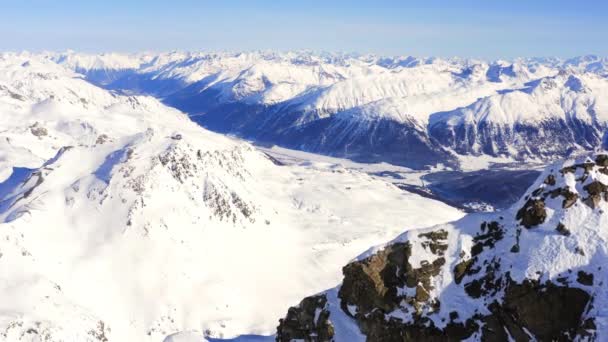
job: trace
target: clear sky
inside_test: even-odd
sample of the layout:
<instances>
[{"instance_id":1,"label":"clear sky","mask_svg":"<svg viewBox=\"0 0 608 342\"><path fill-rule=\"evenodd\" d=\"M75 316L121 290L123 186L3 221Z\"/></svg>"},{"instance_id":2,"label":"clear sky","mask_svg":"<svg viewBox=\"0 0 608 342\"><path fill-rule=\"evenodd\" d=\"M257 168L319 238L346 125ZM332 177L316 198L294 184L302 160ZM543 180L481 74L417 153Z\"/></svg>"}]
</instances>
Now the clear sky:
<instances>
[{"instance_id":1,"label":"clear sky","mask_svg":"<svg viewBox=\"0 0 608 342\"><path fill-rule=\"evenodd\" d=\"M333 0L259 0L164 0L0 0L0 50L72 50L92 52L114 51L225 50L232 51L266 49L278 50L301 49L370 53L389 55L447 56L494 58L524 56L571 56L587 54L608 55L608 0L484 0L357 1Z\"/></svg>"}]
</instances>

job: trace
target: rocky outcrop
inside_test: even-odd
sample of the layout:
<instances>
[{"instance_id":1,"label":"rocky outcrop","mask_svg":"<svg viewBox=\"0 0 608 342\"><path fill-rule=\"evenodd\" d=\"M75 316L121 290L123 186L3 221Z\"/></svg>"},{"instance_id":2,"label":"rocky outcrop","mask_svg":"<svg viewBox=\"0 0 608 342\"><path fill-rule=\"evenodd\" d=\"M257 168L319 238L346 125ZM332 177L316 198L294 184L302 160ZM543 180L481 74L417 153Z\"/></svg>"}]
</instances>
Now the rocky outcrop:
<instances>
[{"instance_id":1,"label":"rocky outcrop","mask_svg":"<svg viewBox=\"0 0 608 342\"><path fill-rule=\"evenodd\" d=\"M581 318L590 300L590 295L581 289L563 286L557 286L553 283L541 284L537 281L527 280L520 284L512 283L505 287L503 303L494 302L489 307L491 314L482 319L486 324L482 330L482 340L493 341L509 341L509 336L518 341L530 341L530 335L534 336L538 341L569 341L583 328L584 322Z\"/></svg>"},{"instance_id":2,"label":"rocky outcrop","mask_svg":"<svg viewBox=\"0 0 608 342\"><path fill-rule=\"evenodd\" d=\"M529 199L521 209L517 213L516 219L521 220L521 224L528 228L539 225L545 221L547 214L546 215L544 200L542 199Z\"/></svg>"},{"instance_id":3,"label":"rocky outcrop","mask_svg":"<svg viewBox=\"0 0 608 342\"><path fill-rule=\"evenodd\" d=\"M35 136L41 138L48 135L48 132L46 128L42 126L39 122L35 122L31 127L30 125L30 132Z\"/></svg>"},{"instance_id":4,"label":"rocky outcrop","mask_svg":"<svg viewBox=\"0 0 608 342\"><path fill-rule=\"evenodd\" d=\"M326 308L327 303L327 299L325 295L306 297L299 305L289 309L286 317L280 320L280 323L277 329L276 341L280 342L285 341L300 340L308 342L323 342L332 341L334 334L334 329L332 324L329 319L330 313Z\"/></svg>"},{"instance_id":5,"label":"rocky outcrop","mask_svg":"<svg viewBox=\"0 0 608 342\"><path fill-rule=\"evenodd\" d=\"M588 197L587 197L582 201L592 208L596 208L603 199L607 198L608 194L608 187L600 181L594 181L586 185L582 188L588 193Z\"/></svg>"},{"instance_id":6,"label":"rocky outcrop","mask_svg":"<svg viewBox=\"0 0 608 342\"><path fill-rule=\"evenodd\" d=\"M429 229L407 232L382 248L367 253L343 268L343 281L338 291L338 302L328 307L340 309L336 317L344 316L358 328L367 341L531 341L600 341L606 333L596 321L601 312L596 309L597 294L606 286L597 277L606 261L594 251L600 246L588 247L583 244L603 243L599 240L587 241L588 232L595 229L597 234L603 234L601 216L608 205L606 198L608 188L603 170L608 162L608 156L601 155L547 170L516 205L504 212L492 214L471 214L459 221ZM340 328L335 330L336 336L341 336Z\"/></svg>"},{"instance_id":7,"label":"rocky outcrop","mask_svg":"<svg viewBox=\"0 0 608 342\"><path fill-rule=\"evenodd\" d=\"M107 134L100 134L96 139L96 140L95 144L100 145L101 145L111 140Z\"/></svg>"},{"instance_id":8,"label":"rocky outcrop","mask_svg":"<svg viewBox=\"0 0 608 342\"><path fill-rule=\"evenodd\" d=\"M344 279L339 295L343 310L352 316L369 341L457 341L477 335L483 341L507 341L511 337L518 341L528 341L530 333L541 341L567 340L569 336L575 336L583 323L581 318L591 297L585 290L527 279L521 283L517 283L507 274L501 273L501 259L482 254L492 254L495 244L503 238L503 228L496 222L483 222L469 254L474 257L457 264L453 272L456 284L463 287L466 294L472 298L494 298L500 293L504 293L502 301L492 300L487 307L491 314L485 315L478 313L463 321L459 319L459 314L455 311L450 313L450 321L441 328L430 317L441 310L440 300L429 293L433 288L432 279L441 273L446 260L441 257L431 262L421 262L422 268L413 268L408 261L411 256L412 246L410 242L392 244L385 249L365 259L351 263L344 268ZM442 243L448 235L446 231L434 231L426 235L440 237L432 242L441 246L448 246ZM410 322L404 324L395 311L404 311L410 314ZM432 246L426 241L421 241L420 246ZM589 276L578 276L588 283Z\"/></svg>"}]
</instances>

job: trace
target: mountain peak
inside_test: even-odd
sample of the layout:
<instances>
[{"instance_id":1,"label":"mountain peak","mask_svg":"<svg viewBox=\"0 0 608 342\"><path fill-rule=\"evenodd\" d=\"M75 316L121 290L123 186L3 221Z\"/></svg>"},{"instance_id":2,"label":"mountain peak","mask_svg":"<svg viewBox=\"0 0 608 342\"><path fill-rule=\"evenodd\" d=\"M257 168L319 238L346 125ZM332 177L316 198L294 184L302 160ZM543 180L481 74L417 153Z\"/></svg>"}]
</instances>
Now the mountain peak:
<instances>
[{"instance_id":1,"label":"mountain peak","mask_svg":"<svg viewBox=\"0 0 608 342\"><path fill-rule=\"evenodd\" d=\"M549 166L521 199L508 210L490 214L470 214L458 221L421 230L410 230L388 244L373 248L343 268L344 279L338 290L337 298L332 296L334 289L309 298L290 310L278 329L278 340L305 338L313 334L329 334L338 340L352 334L357 329L370 341L398 340L403 336L418 340L449 338L456 339L522 340L601 339L608 334L603 308L608 299L605 295L606 279L603 270L607 260L604 242L608 237L608 154L584 156ZM322 313L312 320L305 312L315 311Z\"/></svg>"}]
</instances>

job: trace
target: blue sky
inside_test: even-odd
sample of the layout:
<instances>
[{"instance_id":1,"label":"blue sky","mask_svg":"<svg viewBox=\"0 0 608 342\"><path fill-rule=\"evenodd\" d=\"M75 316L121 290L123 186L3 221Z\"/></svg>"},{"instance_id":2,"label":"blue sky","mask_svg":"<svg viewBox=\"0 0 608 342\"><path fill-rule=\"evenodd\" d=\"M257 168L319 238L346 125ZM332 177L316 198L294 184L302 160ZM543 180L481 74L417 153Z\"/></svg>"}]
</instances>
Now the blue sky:
<instances>
[{"instance_id":1,"label":"blue sky","mask_svg":"<svg viewBox=\"0 0 608 342\"><path fill-rule=\"evenodd\" d=\"M586 54L608 55L608 0L553 1L541 0L468 1L456 0L391 1L293 0L286 1L226 0L119 1L115 0L0 0L0 50L60 50L71 49L90 52L115 51L130 52L134 51L201 50L305 49L385 54L389 55L454 56L492 58L523 56L572 56Z\"/></svg>"}]
</instances>

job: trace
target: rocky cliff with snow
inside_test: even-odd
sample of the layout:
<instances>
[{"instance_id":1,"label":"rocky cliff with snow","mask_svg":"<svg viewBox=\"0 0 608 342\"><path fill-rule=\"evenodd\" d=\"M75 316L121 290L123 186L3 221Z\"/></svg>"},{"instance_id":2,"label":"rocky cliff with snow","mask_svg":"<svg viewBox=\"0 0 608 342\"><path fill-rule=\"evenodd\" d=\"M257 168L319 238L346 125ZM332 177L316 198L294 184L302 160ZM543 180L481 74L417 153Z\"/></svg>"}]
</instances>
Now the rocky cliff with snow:
<instances>
[{"instance_id":1,"label":"rocky cliff with snow","mask_svg":"<svg viewBox=\"0 0 608 342\"><path fill-rule=\"evenodd\" d=\"M300 304L289 309L277 328L277 341L340 341L603 341L608 337L607 313L606 244L608 224L608 154L597 154L550 165L523 197L508 210L487 214L470 214L457 221L428 228L408 231L389 243L369 250L342 269L343 282L336 288L304 299Z\"/></svg>"}]
</instances>

